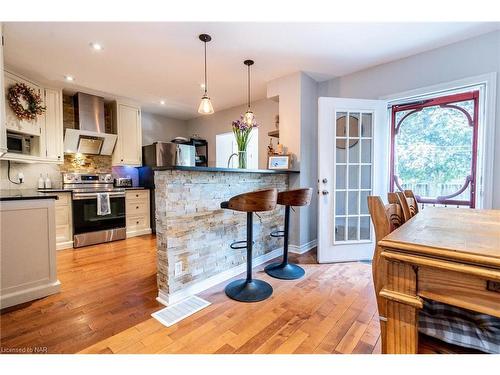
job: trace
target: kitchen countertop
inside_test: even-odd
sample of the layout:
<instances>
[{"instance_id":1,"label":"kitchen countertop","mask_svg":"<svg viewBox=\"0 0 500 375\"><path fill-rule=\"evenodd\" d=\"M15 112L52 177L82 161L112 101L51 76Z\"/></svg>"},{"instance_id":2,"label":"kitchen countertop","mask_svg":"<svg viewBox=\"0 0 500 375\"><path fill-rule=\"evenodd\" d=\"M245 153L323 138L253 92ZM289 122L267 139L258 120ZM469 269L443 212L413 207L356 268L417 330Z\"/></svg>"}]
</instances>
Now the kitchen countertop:
<instances>
[{"instance_id":1,"label":"kitchen countertop","mask_svg":"<svg viewBox=\"0 0 500 375\"><path fill-rule=\"evenodd\" d=\"M210 167L202 167L180 166L173 166L169 167L156 167L152 169L157 171L168 170L179 170L183 171L204 172L219 172L242 173L250 173L273 174L281 174L300 173L299 171L289 170L280 170L258 169L246 169L232 168Z\"/></svg>"},{"instance_id":2,"label":"kitchen countertop","mask_svg":"<svg viewBox=\"0 0 500 375\"><path fill-rule=\"evenodd\" d=\"M50 189L37 189L38 192L43 193L66 193L64 192L70 193L74 190L70 188L62 189L64 188L52 188ZM137 186L135 187L118 187L116 188L121 188L127 190L138 190L145 189L145 187L141 187Z\"/></svg>"},{"instance_id":3,"label":"kitchen countertop","mask_svg":"<svg viewBox=\"0 0 500 375\"><path fill-rule=\"evenodd\" d=\"M40 192L35 189L20 189L16 190L0 190L0 201L26 200L47 199L58 199L57 195L48 193Z\"/></svg>"}]
</instances>

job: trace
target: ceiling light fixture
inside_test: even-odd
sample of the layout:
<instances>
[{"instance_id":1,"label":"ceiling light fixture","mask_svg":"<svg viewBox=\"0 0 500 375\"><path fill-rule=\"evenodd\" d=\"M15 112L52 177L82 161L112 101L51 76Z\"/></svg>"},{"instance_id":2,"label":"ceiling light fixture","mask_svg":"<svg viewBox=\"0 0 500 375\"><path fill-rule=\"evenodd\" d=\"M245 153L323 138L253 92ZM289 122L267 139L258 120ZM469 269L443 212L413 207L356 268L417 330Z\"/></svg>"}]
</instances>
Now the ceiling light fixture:
<instances>
[{"instance_id":1,"label":"ceiling light fixture","mask_svg":"<svg viewBox=\"0 0 500 375\"><path fill-rule=\"evenodd\" d=\"M69 75L65 75L64 78L66 81L73 82L75 79L73 76Z\"/></svg>"},{"instance_id":2,"label":"ceiling light fixture","mask_svg":"<svg viewBox=\"0 0 500 375\"><path fill-rule=\"evenodd\" d=\"M163 100L161 100L160 103L161 105L165 105L165 101Z\"/></svg>"},{"instance_id":3,"label":"ceiling light fixture","mask_svg":"<svg viewBox=\"0 0 500 375\"><path fill-rule=\"evenodd\" d=\"M201 102L198 109L198 113L203 114L213 114L214 110L207 92L208 87L207 86L207 69L206 48L206 44L211 41L211 36L207 34L200 34L199 38L204 44L204 80L205 78L204 87L204 94L201 99Z\"/></svg>"},{"instance_id":4,"label":"ceiling light fixture","mask_svg":"<svg viewBox=\"0 0 500 375\"><path fill-rule=\"evenodd\" d=\"M246 112L244 115L243 121L248 125L253 125L255 117L253 112L251 110L251 101L250 96L251 98L250 77L250 66L254 64L254 60L245 60L244 63L248 68L248 102L247 100L248 107Z\"/></svg>"},{"instance_id":5,"label":"ceiling light fixture","mask_svg":"<svg viewBox=\"0 0 500 375\"><path fill-rule=\"evenodd\" d=\"M101 44L93 42L92 43L91 41L90 46L93 50L99 51L103 50L103 46Z\"/></svg>"}]
</instances>

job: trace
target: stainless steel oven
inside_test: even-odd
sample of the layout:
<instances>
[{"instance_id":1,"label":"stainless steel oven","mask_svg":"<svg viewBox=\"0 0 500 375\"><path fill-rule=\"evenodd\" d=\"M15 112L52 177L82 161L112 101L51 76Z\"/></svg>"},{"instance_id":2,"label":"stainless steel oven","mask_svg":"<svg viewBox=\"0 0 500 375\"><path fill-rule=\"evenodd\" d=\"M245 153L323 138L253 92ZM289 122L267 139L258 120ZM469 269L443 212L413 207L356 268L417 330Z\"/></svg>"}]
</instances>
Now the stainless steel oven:
<instances>
[{"instance_id":1,"label":"stainless steel oven","mask_svg":"<svg viewBox=\"0 0 500 375\"><path fill-rule=\"evenodd\" d=\"M113 187L113 180L110 174L71 174L71 176L64 174L63 179L65 188L69 188L73 189L72 198L73 234L74 248L100 243L118 240L126 238L126 230L125 189L117 189ZM109 195L110 210L109 214L102 215L98 215L97 204L98 201L97 197L98 193L105 193Z\"/></svg>"}]
</instances>

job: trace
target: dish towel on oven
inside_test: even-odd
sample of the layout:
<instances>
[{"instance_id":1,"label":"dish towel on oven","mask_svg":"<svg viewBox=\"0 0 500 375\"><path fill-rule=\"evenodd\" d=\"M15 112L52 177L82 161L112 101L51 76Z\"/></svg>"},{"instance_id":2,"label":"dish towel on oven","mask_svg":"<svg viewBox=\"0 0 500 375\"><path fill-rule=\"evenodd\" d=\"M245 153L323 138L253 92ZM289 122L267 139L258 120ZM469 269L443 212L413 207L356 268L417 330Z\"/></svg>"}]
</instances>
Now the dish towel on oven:
<instances>
[{"instance_id":1,"label":"dish towel on oven","mask_svg":"<svg viewBox=\"0 0 500 375\"><path fill-rule=\"evenodd\" d=\"M98 216L109 215L111 212L110 202L109 193L97 193L97 214Z\"/></svg>"}]
</instances>

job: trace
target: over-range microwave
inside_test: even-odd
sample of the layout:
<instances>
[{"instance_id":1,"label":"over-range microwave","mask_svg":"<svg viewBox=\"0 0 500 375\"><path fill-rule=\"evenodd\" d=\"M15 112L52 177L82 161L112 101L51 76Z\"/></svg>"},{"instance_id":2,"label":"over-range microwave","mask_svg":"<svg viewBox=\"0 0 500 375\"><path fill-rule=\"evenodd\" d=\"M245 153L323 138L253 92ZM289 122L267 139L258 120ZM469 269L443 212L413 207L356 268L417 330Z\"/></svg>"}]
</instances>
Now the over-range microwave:
<instances>
[{"instance_id":1,"label":"over-range microwave","mask_svg":"<svg viewBox=\"0 0 500 375\"><path fill-rule=\"evenodd\" d=\"M20 134L7 131L7 146L8 152L14 153L27 154L31 153L32 136L24 134Z\"/></svg>"}]
</instances>

